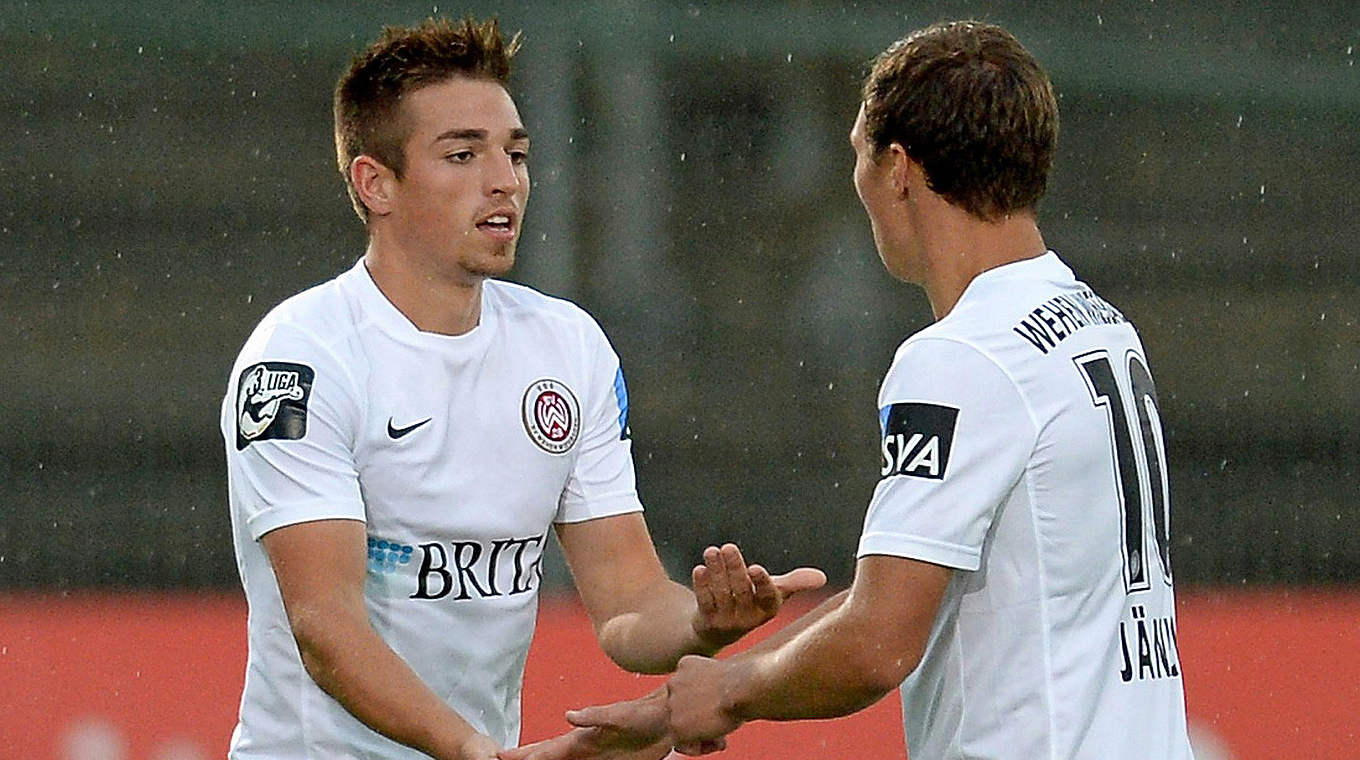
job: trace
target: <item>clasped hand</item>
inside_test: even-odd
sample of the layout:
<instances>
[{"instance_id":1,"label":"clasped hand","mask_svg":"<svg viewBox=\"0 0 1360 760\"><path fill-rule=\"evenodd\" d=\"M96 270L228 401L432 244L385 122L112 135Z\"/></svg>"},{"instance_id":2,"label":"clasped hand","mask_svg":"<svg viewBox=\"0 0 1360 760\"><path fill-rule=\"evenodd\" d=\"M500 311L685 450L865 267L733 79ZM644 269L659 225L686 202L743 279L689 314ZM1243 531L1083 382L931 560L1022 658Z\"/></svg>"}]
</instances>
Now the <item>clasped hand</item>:
<instances>
[{"instance_id":1,"label":"clasped hand","mask_svg":"<svg viewBox=\"0 0 1360 760\"><path fill-rule=\"evenodd\" d=\"M672 749L686 755L702 755L726 748L725 736L739 726L741 721L730 715L712 695L722 689L721 680L728 667L726 663L700 656L689 656L682 659L674 677L666 684L646 696L633 700L569 711L566 718L575 728L566 734L517 749L501 751L499 760L658 760L670 756Z\"/></svg>"},{"instance_id":2,"label":"clasped hand","mask_svg":"<svg viewBox=\"0 0 1360 760\"><path fill-rule=\"evenodd\" d=\"M742 723L728 706L730 678L740 679L740 667L728 662L693 655L680 658L675 674L666 684L642 698L567 712L567 720L576 728L558 737L499 753L500 760L661 760L674 750L687 755L707 754L726 748L725 736ZM793 593L820 588L827 581L824 572L813 568L801 568L773 577L762 566L746 564L737 546L727 543L720 548L709 546L703 553L703 563L691 571L696 605L693 628L704 649L712 653L776 616L784 601Z\"/></svg>"}]
</instances>

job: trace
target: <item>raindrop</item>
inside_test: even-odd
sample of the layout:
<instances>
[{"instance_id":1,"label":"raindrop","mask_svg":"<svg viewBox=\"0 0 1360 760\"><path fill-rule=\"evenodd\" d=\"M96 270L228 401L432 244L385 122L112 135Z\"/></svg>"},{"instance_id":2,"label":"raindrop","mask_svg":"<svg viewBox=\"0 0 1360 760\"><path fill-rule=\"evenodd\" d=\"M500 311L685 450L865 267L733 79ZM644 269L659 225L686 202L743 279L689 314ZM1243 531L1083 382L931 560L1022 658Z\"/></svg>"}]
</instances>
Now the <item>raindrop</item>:
<instances>
[{"instance_id":1,"label":"raindrop","mask_svg":"<svg viewBox=\"0 0 1360 760\"><path fill-rule=\"evenodd\" d=\"M787 55L786 53L786 63L791 63L792 57L792 53L788 53Z\"/></svg>"},{"instance_id":2,"label":"raindrop","mask_svg":"<svg viewBox=\"0 0 1360 760\"><path fill-rule=\"evenodd\" d=\"M1096 16L1098 25L1103 25L1103 19L1101 15L1097 14Z\"/></svg>"},{"instance_id":3,"label":"raindrop","mask_svg":"<svg viewBox=\"0 0 1360 760\"><path fill-rule=\"evenodd\" d=\"M670 43L674 43L675 39L675 35L672 33L671 35L670 33L668 40Z\"/></svg>"},{"instance_id":4,"label":"raindrop","mask_svg":"<svg viewBox=\"0 0 1360 760\"><path fill-rule=\"evenodd\" d=\"M683 162L686 160L686 155L688 155L684 152L681 152L679 158L680 161Z\"/></svg>"},{"instance_id":5,"label":"raindrop","mask_svg":"<svg viewBox=\"0 0 1360 760\"><path fill-rule=\"evenodd\" d=\"M1241 127L1243 122L1243 115L1238 115L1236 125L1237 129Z\"/></svg>"}]
</instances>

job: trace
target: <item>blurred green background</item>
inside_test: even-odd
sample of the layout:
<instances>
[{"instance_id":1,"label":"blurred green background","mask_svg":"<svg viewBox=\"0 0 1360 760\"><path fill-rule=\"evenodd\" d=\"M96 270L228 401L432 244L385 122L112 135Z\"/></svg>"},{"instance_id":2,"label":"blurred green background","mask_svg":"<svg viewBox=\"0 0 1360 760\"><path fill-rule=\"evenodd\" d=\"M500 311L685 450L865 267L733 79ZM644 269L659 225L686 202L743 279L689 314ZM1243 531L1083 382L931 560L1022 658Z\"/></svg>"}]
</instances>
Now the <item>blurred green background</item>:
<instances>
[{"instance_id":1,"label":"blurred green background","mask_svg":"<svg viewBox=\"0 0 1360 760\"><path fill-rule=\"evenodd\" d=\"M707 543L732 539L773 569L816 563L844 584L878 467L875 389L898 343L931 319L924 295L884 274L850 182L852 155L846 139L867 61L900 35L936 20L973 16L1007 25L1051 71L1063 112L1059 156L1039 221L1049 244L1140 327L1160 390L1172 473L1174 567L1182 584L1354 583L1360 579L1360 243L1356 182L1360 156L1360 5L1352 1L1255 4L1200 2L663 3L641 2L418 4L178 3L6 3L0 22L0 294L0 588L235 587L217 411L233 358L256 321L277 302L350 266L365 244L333 164L329 97L337 73L382 26L435 14L494 14L526 35L513 90L533 139L533 195L514 278L581 304L598 317L620 352L629 384L639 485L663 559L681 574Z\"/></svg>"}]
</instances>

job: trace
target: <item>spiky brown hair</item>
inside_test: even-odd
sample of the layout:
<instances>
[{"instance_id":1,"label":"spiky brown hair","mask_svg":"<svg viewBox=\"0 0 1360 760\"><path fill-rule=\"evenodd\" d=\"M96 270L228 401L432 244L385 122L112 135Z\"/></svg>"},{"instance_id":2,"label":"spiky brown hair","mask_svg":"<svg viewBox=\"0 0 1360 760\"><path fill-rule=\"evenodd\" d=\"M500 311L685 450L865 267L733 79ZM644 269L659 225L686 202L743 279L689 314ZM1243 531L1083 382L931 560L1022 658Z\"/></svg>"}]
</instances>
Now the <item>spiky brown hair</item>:
<instances>
[{"instance_id":1,"label":"spiky brown hair","mask_svg":"<svg viewBox=\"0 0 1360 760\"><path fill-rule=\"evenodd\" d=\"M507 42L503 38L496 18L481 23L470 17L458 21L430 18L414 27L385 27L379 38L354 57L336 84L333 102L336 161L356 213L367 224L368 211L358 196L348 169L357 156L369 155L401 177L405 166L403 147L409 128L400 111L401 99L413 90L460 76L508 84L512 59L521 44L518 32Z\"/></svg>"}]
</instances>

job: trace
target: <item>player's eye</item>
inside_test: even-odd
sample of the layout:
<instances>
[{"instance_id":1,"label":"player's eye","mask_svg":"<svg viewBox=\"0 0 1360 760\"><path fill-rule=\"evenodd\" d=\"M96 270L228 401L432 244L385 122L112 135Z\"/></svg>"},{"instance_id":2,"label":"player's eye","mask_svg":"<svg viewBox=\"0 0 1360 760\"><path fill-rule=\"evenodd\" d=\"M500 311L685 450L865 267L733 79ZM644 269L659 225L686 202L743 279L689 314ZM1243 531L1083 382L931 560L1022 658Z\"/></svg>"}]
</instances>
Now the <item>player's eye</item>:
<instances>
[{"instance_id":1,"label":"player's eye","mask_svg":"<svg viewBox=\"0 0 1360 760\"><path fill-rule=\"evenodd\" d=\"M526 164L528 157L528 151L521 149L513 149L507 152L514 164Z\"/></svg>"},{"instance_id":2,"label":"player's eye","mask_svg":"<svg viewBox=\"0 0 1360 760\"><path fill-rule=\"evenodd\" d=\"M469 150L461 150L446 154L445 159L453 163L466 163L472 160L475 155L473 151Z\"/></svg>"}]
</instances>

